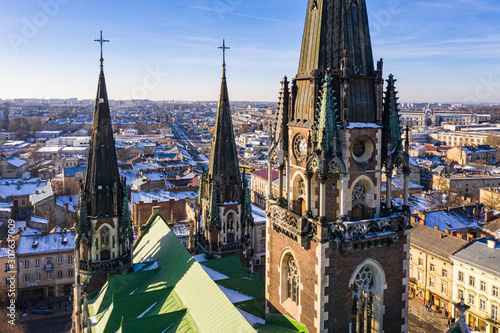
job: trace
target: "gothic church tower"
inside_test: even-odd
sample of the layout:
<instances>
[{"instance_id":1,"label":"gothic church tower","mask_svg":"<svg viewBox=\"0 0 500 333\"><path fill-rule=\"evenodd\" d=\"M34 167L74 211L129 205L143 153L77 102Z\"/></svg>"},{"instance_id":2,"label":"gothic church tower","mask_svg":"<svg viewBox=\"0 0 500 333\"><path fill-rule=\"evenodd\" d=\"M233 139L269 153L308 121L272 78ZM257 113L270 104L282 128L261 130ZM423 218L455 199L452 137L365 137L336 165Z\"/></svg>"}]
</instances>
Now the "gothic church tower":
<instances>
[{"instance_id":1,"label":"gothic church tower","mask_svg":"<svg viewBox=\"0 0 500 333\"><path fill-rule=\"evenodd\" d=\"M374 66L365 0L309 0L306 17L298 74L290 85L286 77L282 83L276 124L270 145L269 170L279 168L279 196L274 198L269 184L267 209L266 240L266 311L290 316L306 325L310 332L407 332L409 236L408 180L409 174L408 157L403 148L394 78L390 75L385 94L381 60ZM405 176L405 198L403 207L392 207L391 183L392 175L395 168L402 168ZM387 175L387 191L382 192L382 177Z\"/></svg>"},{"instance_id":2,"label":"gothic church tower","mask_svg":"<svg viewBox=\"0 0 500 333\"><path fill-rule=\"evenodd\" d=\"M101 48L100 70L87 165L85 181L81 188L79 216L77 221L75 267L76 275L74 310L74 329L80 333L87 323L88 317L81 313L81 300L87 295L99 290L106 283L108 275L127 273L131 270L133 236L131 226L126 185L124 179L120 179L115 149L109 105L103 68L103 57ZM104 42L101 31L101 39L96 41Z\"/></svg>"},{"instance_id":3,"label":"gothic church tower","mask_svg":"<svg viewBox=\"0 0 500 333\"><path fill-rule=\"evenodd\" d=\"M226 76L225 50L229 48L224 43L222 47L224 54L223 70L220 93L211 148L208 171L203 174L198 197L196 221L202 221L195 225L195 230L198 246L211 255L219 257L231 255L248 250L251 243L250 238L253 228L253 220L250 202L250 194L246 178L240 174L232 121Z\"/></svg>"}]
</instances>

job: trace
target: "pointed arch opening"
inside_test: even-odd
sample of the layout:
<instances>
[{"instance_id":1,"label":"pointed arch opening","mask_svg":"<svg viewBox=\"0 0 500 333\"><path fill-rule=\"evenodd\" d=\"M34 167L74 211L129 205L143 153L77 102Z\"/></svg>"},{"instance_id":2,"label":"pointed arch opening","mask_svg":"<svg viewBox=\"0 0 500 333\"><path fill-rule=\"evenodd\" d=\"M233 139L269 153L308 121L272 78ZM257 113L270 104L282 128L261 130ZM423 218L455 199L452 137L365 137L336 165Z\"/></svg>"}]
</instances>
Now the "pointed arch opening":
<instances>
[{"instance_id":1,"label":"pointed arch opening","mask_svg":"<svg viewBox=\"0 0 500 333\"><path fill-rule=\"evenodd\" d=\"M299 266L295 255L291 251L289 248L282 253L280 264L280 300L284 308L293 316L297 316L299 312L301 299L300 291L301 281L301 276Z\"/></svg>"},{"instance_id":2,"label":"pointed arch opening","mask_svg":"<svg viewBox=\"0 0 500 333\"><path fill-rule=\"evenodd\" d=\"M351 333L374 333L383 331L383 315L385 310L384 305L384 290L386 287L385 275L382 268L379 263L371 259L367 259L358 266L351 277L350 286L352 293L351 317L350 330Z\"/></svg>"}]
</instances>

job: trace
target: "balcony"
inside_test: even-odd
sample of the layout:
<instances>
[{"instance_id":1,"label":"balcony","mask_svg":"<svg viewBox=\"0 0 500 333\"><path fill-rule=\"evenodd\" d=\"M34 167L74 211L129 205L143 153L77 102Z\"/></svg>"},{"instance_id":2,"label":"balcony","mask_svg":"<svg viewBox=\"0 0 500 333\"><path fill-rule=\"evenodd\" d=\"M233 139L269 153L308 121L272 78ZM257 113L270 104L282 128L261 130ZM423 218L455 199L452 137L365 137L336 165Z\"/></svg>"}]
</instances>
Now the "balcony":
<instances>
[{"instance_id":1,"label":"balcony","mask_svg":"<svg viewBox=\"0 0 500 333\"><path fill-rule=\"evenodd\" d=\"M48 264L44 265L44 271L52 271L53 269L53 264Z\"/></svg>"},{"instance_id":2,"label":"balcony","mask_svg":"<svg viewBox=\"0 0 500 333\"><path fill-rule=\"evenodd\" d=\"M213 254L218 254L235 252L242 251L246 249L247 242L244 240L225 244L217 243L212 243L212 247L211 249ZM197 244L201 247L207 252L210 252L210 245L209 241L205 238L203 234L197 234Z\"/></svg>"},{"instance_id":3,"label":"balcony","mask_svg":"<svg viewBox=\"0 0 500 333\"><path fill-rule=\"evenodd\" d=\"M273 224L273 228L277 231L280 232L297 241L301 237L306 236L311 230L311 223L306 217L302 217L280 206L276 202L270 204L269 212L270 218Z\"/></svg>"},{"instance_id":4,"label":"balcony","mask_svg":"<svg viewBox=\"0 0 500 333\"><path fill-rule=\"evenodd\" d=\"M93 262L82 260L80 260L80 270L90 272L101 271L105 271L121 269L127 266L129 266L130 262L130 258L127 253L124 257L100 262Z\"/></svg>"}]
</instances>

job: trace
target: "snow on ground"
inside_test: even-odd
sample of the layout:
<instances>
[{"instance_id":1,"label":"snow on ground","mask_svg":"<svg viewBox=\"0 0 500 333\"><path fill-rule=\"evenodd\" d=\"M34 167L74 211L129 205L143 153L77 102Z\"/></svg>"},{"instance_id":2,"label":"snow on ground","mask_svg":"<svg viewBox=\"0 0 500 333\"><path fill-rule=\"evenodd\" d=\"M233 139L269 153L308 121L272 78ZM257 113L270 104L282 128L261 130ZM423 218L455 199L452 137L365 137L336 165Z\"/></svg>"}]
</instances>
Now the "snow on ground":
<instances>
[{"instance_id":1,"label":"snow on ground","mask_svg":"<svg viewBox=\"0 0 500 333\"><path fill-rule=\"evenodd\" d=\"M203 268L210 278L215 281L229 278L229 277L210 268L206 267L202 265Z\"/></svg>"},{"instance_id":2,"label":"snow on ground","mask_svg":"<svg viewBox=\"0 0 500 333\"><path fill-rule=\"evenodd\" d=\"M256 324L265 324L265 320L263 319L246 312L240 309L238 309L238 310L249 323L253 326Z\"/></svg>"},{"instance_id":3,"label":"snow on ground","mask_svg":"<svg viewBox=\"0 0 500 333\"><path fill-rule=\"evenodd\" d=\"M230 301L232 303L236 303L254 299L251 297L243 294L237 291L232 290L219 285L218 286Z\"/></svg>"}]
</instances>

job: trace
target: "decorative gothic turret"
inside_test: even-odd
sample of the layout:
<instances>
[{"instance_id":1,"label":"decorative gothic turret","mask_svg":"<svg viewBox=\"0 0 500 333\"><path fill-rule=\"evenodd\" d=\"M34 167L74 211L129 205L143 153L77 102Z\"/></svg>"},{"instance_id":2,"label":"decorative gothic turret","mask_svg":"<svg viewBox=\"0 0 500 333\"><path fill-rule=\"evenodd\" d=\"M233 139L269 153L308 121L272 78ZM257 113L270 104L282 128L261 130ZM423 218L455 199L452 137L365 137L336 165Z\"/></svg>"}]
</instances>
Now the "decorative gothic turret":
<instances>
[{"instance_id":1,"label":"decorative gothic turret","mask_svg":"<svg viewBox=\"0 0 500 333\"><path fill-rule=\"evenodd\" d=\"M221 87L212 142L208 173L203 173L197 205L197 220L202 223L195 223L199 247L213 255L220 256L232 252L241 252L246 249L249 244L248 240L251 234L251 224L248 215L248 207L244 206L245 194L244 183L240 174L233 128L226 76L225 51L230 48L226 46L224 41L223 46L219 48L223 50L223 69Z\"/></svg>"},{"instance_id":2,"label":"decorative gothic turret","mask_svg":"<svg viewBox=\"0 0 500 333\"><path fill-rule=\"evenodd\" d=\"M102 39L102 31L101 38L97 41L101 43L100 71L89 152L85 181L81 187L80 204L76 238L76 257L75 316L74 326L76 331L80 332L85 324L81 317L80 303L82 295L91 293L101 288L107 280L108 275L126 273L131 269L133 236L128 205L128 195L124 179L120 179L113 136L111 118L103 68L102 43L109 41Z\"/></svg>"},{"instance_id":3,"label":"decorative gothic turret","mask_svg":"<svg viewBox=\"0 0 500 333\"><path fill-rule=\"evenodd\" d=\"M374 65L365 0L309 0L298 72L292 83L289 93L287 79L283 81L278 105L277 124L270 136L269 163L269 180L273 166L279 169L279 190L274 191L270 180L268 186L266 237L266 308L271 313L282 313L302 322L310 332L407 332L407 308L409 229L408 199L409 173L407 152L403 151L394 78L390 75L384 104L383 60ZM401 169L404 175L404 205L392 207L392 172ZM386 190L382 190L384 172L387 179Z\"/></svg>"}]
</instances>

